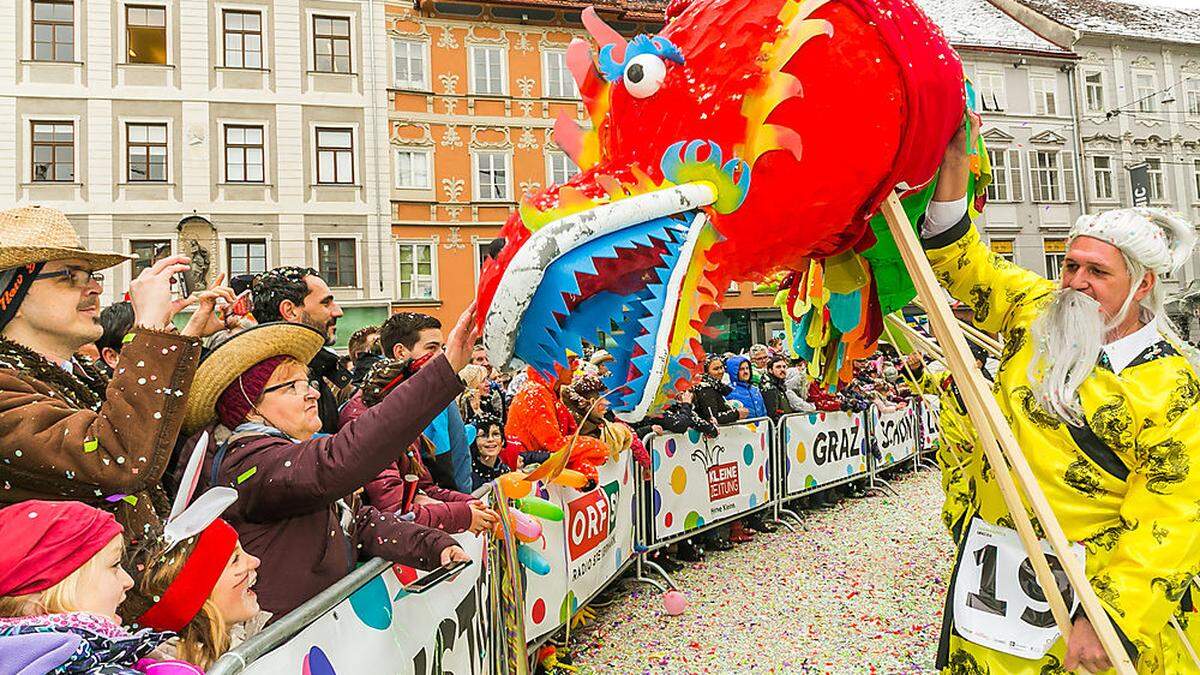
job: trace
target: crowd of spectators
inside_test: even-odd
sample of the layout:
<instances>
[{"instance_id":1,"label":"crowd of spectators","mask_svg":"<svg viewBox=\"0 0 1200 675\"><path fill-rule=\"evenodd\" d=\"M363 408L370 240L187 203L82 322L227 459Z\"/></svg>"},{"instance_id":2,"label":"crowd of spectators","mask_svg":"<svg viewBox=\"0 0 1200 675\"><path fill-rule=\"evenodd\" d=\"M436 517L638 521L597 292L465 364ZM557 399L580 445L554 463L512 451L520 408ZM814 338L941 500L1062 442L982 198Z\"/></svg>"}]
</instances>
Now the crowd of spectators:
<instances>
[{"instance_id":1,"label":"crowd of spectators","mask_svg":"<svg viewBox=\"0 0 1200 675\"><path fill-rule=\"evenodd\" d=\"M100 663L107 673L134 673L169 664L183 673L201 672L232 646L317 595L372 555L425 570L468 558L450 534L492 532L499 514L472 494L504 474L543 462L568 438L589 442L601 459L629 450L649 479L651 462L640 440L648 434L697 432L715 438L721 425L800 412L897 408L911 396L895 352L856 365L854 382L835 391L824 387L778 344L752 346L746 354L710 355L699 378L658 415L630 426L616 419L604 399L612 354L591 347L553 377L494 369L477 337L474 306L447 332L436 317L405 311L350 335L346 355L333 350L342 313L334 292L315 269L289 266L182 294L189 258L167 255L140 271L121 300L100 310L103 270L127 262L129 255L86 251L65 216L51 209L28 207L0 213L0 513L0 653L31 668L81 673ZM683 543L673 554L684 561L701 559L705 547L728 548L774 526L754 516L706 539ZM550 439L514 422L513 401L529 389L527 400L550 411L558 435Z\"/></svg>"}]
</instances>

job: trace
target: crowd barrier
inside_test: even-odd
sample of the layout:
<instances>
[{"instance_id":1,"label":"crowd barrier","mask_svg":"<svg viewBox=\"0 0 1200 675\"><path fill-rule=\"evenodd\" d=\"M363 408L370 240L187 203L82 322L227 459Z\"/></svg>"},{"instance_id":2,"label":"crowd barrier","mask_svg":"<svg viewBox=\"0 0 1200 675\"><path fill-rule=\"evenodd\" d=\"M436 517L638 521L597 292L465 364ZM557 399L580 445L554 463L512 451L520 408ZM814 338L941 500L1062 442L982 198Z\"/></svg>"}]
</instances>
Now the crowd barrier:
<instances>
[{"instance_id":1,"label":"crowd barrier","mask_svg":"<svg viewBox=\"0 0 1200 675\"><path fill-rule=\"evenodd\" d=\"M636 578L664 589L675 583L646 557L654 550L757 511L773 508L776 520L789 501L854 481L882 481L878 474L917 464L938 439L937 398L929 397L895 413L796 413L773 421L763 418L723 427L715 439L694 432L646 437L652 463L650 480L643 481L629 452L599 468L599 486L585 493L564 486L535 484L535 494L563 508L562 522L542 522L543 539L531 544L550 565L543 576L521 566L524 594L524 617L501 616L494 598L500 585L496 555L488 555L488 540L464 533L455 537L477 563L422 594L408 594L402 587L417 575L414 570L375 559L222 657L208 672L217 675L299 672L309 675L382 672L479 674L513 672L497 655L505 652L504 639L518 634L511 623L522 620L529 653L569 622L574 613L633 565ZM657 573L665 584L643 574L646 569Z\"/></svg>"}]
</instances>

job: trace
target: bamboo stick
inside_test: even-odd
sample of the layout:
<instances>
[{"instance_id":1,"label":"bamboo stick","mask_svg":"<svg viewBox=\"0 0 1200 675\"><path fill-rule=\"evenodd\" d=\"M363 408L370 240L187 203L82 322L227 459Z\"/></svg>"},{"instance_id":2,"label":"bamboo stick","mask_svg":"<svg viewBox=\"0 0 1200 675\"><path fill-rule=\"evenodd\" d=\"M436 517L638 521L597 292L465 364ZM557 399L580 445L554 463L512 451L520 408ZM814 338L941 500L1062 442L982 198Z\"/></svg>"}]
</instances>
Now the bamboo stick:
<instances>
[{"instance_id":1,"label":"bamboo stick","mask_svg":"<svg viewBox=\"0 0 1200 675\"><path fill-rule=\"evenodd\" d=\"M1002 352L1002 347L998 341L977 328L969 322L965 321L955 316L955 319L963 330L967 338L978 345L989 351L991 355L998 358ZM913 302L920 308L928 312L919 300Z\"/></svg>"},{"instance_id":2,"label":"bamboo stick","mask_svg":"<svg viewBox=\"0 0 1200 675\"><path fill-rule=\"evenodd\" d=\"M1070 617L1017 489L1019 483L1049 542L1115 670L1122 675L1135 675L1135 670L1079 561L1071 554L1069 542L1013 434L974 363L962 331L940 291L931 267L920 247L915 233L898 197L892 192L882 206L882 211L927 313L933 331L945 353L971 418L975 421L983 450L994 471L998 486L1064 640L1068 642L1071 629Z\"/></svg>"}]
</instances>

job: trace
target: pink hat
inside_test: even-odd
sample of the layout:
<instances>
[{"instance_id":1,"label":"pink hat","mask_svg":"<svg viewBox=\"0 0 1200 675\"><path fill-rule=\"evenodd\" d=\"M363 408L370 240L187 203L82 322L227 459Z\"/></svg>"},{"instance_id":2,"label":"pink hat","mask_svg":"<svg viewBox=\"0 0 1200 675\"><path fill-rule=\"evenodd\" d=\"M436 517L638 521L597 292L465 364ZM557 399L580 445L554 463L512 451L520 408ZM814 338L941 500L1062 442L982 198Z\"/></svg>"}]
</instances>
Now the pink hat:
<instances>
[{"instance_id":1,"label":"pink hat","mask_svg":"<svg viewBox=\"0 0 1200 675\"><path fill-rule=\"evenodd\" d=\"M286 356L273 356L252 366L237 377L233 381L221 394L216 403L216 414L222 425L232 430L245 421L251 411L253 404L262 394L275 370L286 360Z\"/></svg>"},{"instance_id":2,"label":"pink hat","mask_svg":"<svg viewBox=\"0 0 1200 675\"><path fill-rule=\"evenodd\" d=\"M18 596L38 592L54 586L83 565L124 530L112 514L79 502L30 500L0 509L0 531L4 532L4 544L0 548L0 596Z\"/></svg>"}]
</instances>

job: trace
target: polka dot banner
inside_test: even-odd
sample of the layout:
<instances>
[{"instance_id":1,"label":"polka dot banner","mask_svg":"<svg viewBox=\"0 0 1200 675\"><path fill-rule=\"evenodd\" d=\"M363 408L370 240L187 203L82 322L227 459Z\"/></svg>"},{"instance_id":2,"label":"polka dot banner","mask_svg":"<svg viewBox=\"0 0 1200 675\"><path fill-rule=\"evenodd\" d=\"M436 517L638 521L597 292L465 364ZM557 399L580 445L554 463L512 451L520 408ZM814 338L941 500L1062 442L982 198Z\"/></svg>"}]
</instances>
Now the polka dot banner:
<instances>
[{"instance_id":1,"label":"polka dot banner","mask_svg":"<svg viewBox=\"0 0 1200 675\"><path fill-rule=\"evenodd\" d=\"M785 495L797 494L828 484L843 481L849 476L866 473L865 448L866 441L865 426L862 414L835 412L831 413L790 415L781 419L782 437L788 440L781 453L785 460Z\"/></svg>"},{"instance_id":2,"label":"polka dot banner","mask_svg":"<svg viewBox=\"0 0 1200 675\"><path fill-rule=\"evenodd\" d=\"M719 438L708 439L697 433L666 435L652 438L649 450L657 460L653 470L654 530L656 538L665 538L701 527L705 524L724 520L762 505L770 495L768 459L774 427L766 421L721 427Z\"/></svg>"}]
</instances>

